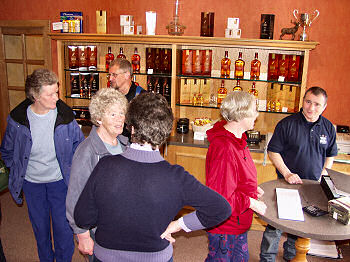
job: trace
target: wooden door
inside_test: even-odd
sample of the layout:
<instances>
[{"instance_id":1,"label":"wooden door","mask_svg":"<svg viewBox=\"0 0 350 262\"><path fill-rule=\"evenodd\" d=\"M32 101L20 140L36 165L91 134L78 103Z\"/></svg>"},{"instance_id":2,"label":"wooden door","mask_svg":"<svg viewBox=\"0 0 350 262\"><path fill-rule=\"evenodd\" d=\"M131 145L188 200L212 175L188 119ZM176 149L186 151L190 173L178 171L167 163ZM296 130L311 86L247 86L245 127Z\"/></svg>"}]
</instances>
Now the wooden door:
<instances>
[{"instance_id":1,"label":"wooden door","mask_svg":"<svg viewBox=\"0 0 350 262\"><path fill-rule=\"evenodd\" d=\"M6 120L9 112L23 100L25 99L25 82L27 75L31 74L35 69L42 68L52 69L51 58L51 42L48 37L50 27L49 21L45 20L23 20L19 21L0 21L0 139L2 139L4 134L7 122Z\"/></svg>"}]
</instances>

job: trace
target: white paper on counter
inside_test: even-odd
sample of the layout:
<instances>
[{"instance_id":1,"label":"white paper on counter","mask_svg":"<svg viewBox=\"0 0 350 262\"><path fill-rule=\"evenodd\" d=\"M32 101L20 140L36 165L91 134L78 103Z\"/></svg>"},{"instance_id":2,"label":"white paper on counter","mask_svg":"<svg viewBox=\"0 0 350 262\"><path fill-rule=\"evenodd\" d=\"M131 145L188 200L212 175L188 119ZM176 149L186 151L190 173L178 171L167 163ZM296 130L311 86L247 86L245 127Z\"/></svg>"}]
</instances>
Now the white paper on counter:
<instances>
[{"instance_id":1,"label":"white paper on counter","mask_svg":"<svg viewBox=\"0 0 350 262\"><path fill-rule=\"evenodd\" d=\"M278 217L281 219L293 220L298 221L304 221L304 217L302 208L301 201L298 190L294 189L276 188L277 201L278 213Z\"/></svg>"}]
</instances>

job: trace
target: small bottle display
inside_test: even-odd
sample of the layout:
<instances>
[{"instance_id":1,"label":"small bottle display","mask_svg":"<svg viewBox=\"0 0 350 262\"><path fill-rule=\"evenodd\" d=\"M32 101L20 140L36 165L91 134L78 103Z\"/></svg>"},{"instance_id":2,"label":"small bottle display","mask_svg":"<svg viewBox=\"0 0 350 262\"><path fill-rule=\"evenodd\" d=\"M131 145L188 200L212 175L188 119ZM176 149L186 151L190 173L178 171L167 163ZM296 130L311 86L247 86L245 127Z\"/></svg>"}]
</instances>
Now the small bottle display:
<instances>
[{"instance_id":1,"label":"small bottle display","mask_svg":"<svg viewBox=\"0 0 350 262\"><path fill-rule=\"evenodd\" d=\"M165 73L171 73L171 49L164 49L164 53L163 51L162 56L161 62L162 60L161 67L161 71Z\"/></svg>"},{"instance_id":2,"label":"small bottle display","mask_svg":"<svg viewBox=\"0 0 350 262\"><path fill-rule=\"evenodd\" d=\"M79 51L78 46L68 46L68 52L69 68L72 69L78 69L79 65Z\"/></svg>"},{"instance_id":3,"label":"small bottle display","mask_svg":"<svg viewBox=\"0 0 350 262\"><path fill-rule=\"evenodd\" d=\"M287 79L288 81L292 81L297 82L299 79L299 72L300 60L300 56L294 55L293 54L290 58L289 65L288 75Z\"/></svg>"},{"instance_id":4,"label":"small bottle display","mask_svg":"<svg viewBox=\"0 0 350 262\"><path fill-rule=\"evenodd\" d=\"M193 50L193 55L192 59L193 63L192 70L193 74L197 75L201 74L201 59L202 61L201 57L202 53L201 54L200 50L195 50L194 52Z\"/></svg>"},{"instance_id":5,"label":"small bottle display","mask_svg":"<svg viewBox=\"0 0 350 262\"><path fill-rule=\"evenodd\" d=\"M235 86L233 87L233 91L243 91L242 87L240 85L240 80L238 79Z\"/></svg>"},{"instance_id":6,"label":"small bottle display","mask_svg":"<svg viewBox=\"0 0 350 262\"><path fill-rule=\"evenodd\" d=\"M224 57L221 61L221 77L224 78L229 78L230 76L230 69L231 61L228 57L228 51L225 51L225 53Z\"/></svg>"},{"instance_id":7,"label":"small bottle display","mask_svg":"<svg viewBox=\"0 0 350 262\"><path fill-rule=\"evenodd\" d=\"M281 58L279 61L279 76L281 76L287 78L288 74L289 62L288 56L284 54L283 55L282 53Z\"/></svg>"},{"instance_id":8,"label":"small bottle display","mask_svg":"<svg viewBox=\"0 0 350 262\"><path fill-rule=\"evenodd\" d=\"M96 70L97 68L97 47L95 46L88 46L88 62L89 70Z\"/></svg>"},{"instance_id":9,"label":"small bottle display","mask_svg":"<svg viewBox=\"0 0 350 262\"><path fill-rule=\"evenodd\" d=\"M268 71L268 80L277 80L278 78L278 55L274 54L275 53L271 53L269 54Z\"/></svg>"},{"instance_id":10,"label":"small bottle display","mask_svg":"<svg viewBox=\"0 0 350 262\"><path fill-rule=\"evenodd\" d=\"M202 70L201 70L203 75L211 76L212 58L212 50L202 50Z\"/></svg>"},{"instance_id":11,"label":"small bottle display","mask_svg":"<svg viewBox=\"0 0 350 262\"><path fill-rule=\"evenodd\" d=\"M139 53L138 55L138 50L135 46L134 53L132 56L131 61L132 59L132 64L133 72L136 73L140 73L140 58L141 60Z\"/></svg>"},{"instance_id":12,"label":"small bottle display","mask_svg":"<svg viewBox=\"0 0 350 262\"><path fill-rule=\"evenodd\" d=\"M183 50L182 53L182 73L185 75L191 75L192 73L192 50Z\"/></svg>"},{"instance_id":13,"label":"small bottle display","mask_svg":"<svg viewBox=\"0 0 350 262\"><path fill-rule=\"evenodd\" d=\"M253 95L254 95L254 96L256 100L256 108L258 109L259 100L258 99L258 91L257 91L255 86L255 82L253 82L252 85L251 89L247 92L251 94Z\"/></svg>"},{"instance_id":14,"label":"small bottle display","mask_svg":"<svg viewBox=\"0 0 350 262\"><path fill-rule=\"evenodd\" d=\"M217 100L217 104L220 105L221 105L222 101L226 98L227 94L227 89L226 89L224 80L222 80L220 88L218 89Z\"/></svg>"},{"instance_id":15,"label":"small bottle display","mask_svg":"<svg viewBox=\"0 0 350 262\"><path fill-rule=\"evenodd\" d=\"M111 50L111 47L108 47L108 52L105 56L106 64L106 71L110 70L109 69L109 65L114 59L114 55Z\"/></svg>"},{"instance_id":16,"label":"small bottle display","mask_svg":"<svg viewBox=\"0 0 350 262\"><path fill-rule=\"evenodd\" d=\"M243 79L244 75L244 67L245 63L243 59L242 58L242 52L239 52L239 54L238 58L235 62L235 78L242 79Z\"/></svg>"},{"instance_id":17,"label":"small bottle display","mask_svg":"<svg viewBox=\"0 0 350 262\"><path fill-rule=\"evenodd\" d=\"M251 62L251 66L250 79L257 80L259 80L260 75L260 71L261 63L258 59L258 54L256 51L255 56L255 57Z\"/></svg>"},{"instance_id":18,"label":"small bottle display","mask_svg":"<svg viewBox=\"0 0 350 262\"><path fill-rule=\"evenodd\" d=\"M120 47L120 51L118 55L117 54L117 58L121 58L126 59L126 57L123 50L123 47Z\"/></svg>"}]
</instances>

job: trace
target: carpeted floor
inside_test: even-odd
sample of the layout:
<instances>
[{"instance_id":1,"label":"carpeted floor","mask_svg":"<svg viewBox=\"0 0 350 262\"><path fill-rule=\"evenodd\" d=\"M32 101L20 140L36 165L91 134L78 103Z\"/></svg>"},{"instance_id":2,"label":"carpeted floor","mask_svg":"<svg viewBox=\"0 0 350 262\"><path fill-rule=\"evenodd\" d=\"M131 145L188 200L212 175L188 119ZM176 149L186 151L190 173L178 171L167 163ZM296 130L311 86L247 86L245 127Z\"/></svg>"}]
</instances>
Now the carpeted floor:
<instances>
[{"instance_id":1,"label":"carpeted floor","mask_svg":"<svg viewBox=\"0 0 350 262\"><path fill-rule=\"evenodd\" d=\"M0 195L1 207L3 216L0 230L0 234L6 257L8 262L26 262L39 261L36 249L36 244L25 204L21 207L17 206L12 199L8 191ZM174 245L174 262L201 262L206 258L207 252L207 238L204 230L187 234L182 232L176 234L176 241ZM248 232L248 240L250 256L250 261L254 262L259 261L259 255L260 243L262 235L262 231L252 231ZM308 261L312 262L323 261L337 261L341 262L350 261L350 245L342 246L344 258L337 260L326 259L308 256ZM73 258L73 262L85 262L84 257L80 254L76 248ZM282 243L285 239L281 239L279 253L276 261L282 261Z\"/></svg>"}]
</instances>

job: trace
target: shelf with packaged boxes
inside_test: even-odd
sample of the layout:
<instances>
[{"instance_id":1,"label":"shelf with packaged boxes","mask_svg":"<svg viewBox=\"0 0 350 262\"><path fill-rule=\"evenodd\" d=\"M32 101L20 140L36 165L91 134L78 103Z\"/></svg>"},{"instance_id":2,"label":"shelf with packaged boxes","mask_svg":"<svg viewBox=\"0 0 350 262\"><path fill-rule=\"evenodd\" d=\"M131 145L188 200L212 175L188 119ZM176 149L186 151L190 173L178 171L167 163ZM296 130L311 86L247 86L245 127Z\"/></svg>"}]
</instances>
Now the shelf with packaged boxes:
<instances>
[{"instance_id":1,"label":"shelf with packaged boxes","mask_svg":"<svg viewBox=\"0 0 350 262\"><path fill-rule=\"evenodd\" d=\"M207 106L203 100L203 105L193 105L193 101L181 102L181 81L209 81L212 94L217 95L217 91L221 85L223 80L229 94L237 84L237 80L240 80L240 87L245 91L249 91L254 82L259 95L259 100L265 100L266 108L262 112L268 111L268 102L273 99L279 100L289 96L293 98L289 106L284 106L288 113L297 111L301 105L306 86L307 75L310 51L316 47L319 43L309 41L308 42L283 40L254 39L238 39L211 37L174 36L124 35L98 34L50 34L51 38L57 42L58 70L60 85L60 98L66 101L71 106L88 106L89 101L87 93L87 98L77 99L71 97L70 74L78 73L79 77L86 72L70 69L68 56L69 52L68 46L96 46L97 68L88 72L92 74L98 74L99 80L99 88L107 87L107 72L105 66L105 56L108 52L108 47L111 47L111 52L117 56L123 46L123 53L130 62L136 48L141 59L140 64L140 71L135 76L140 85L146 90L150 77L155 85L165 78L170 88L170 103L176 119L189 117L190 121L197 117L209 117L213 119L219 117L219 111L217 106ZM286 74L284 79L279 77L271 79L268 78L269 57L271 53L278 57L284 55L293 59L293 55L300 56L303 61L299 64L298 77L297 81L290 81ZM195 68L194 73L182 72L183 61L182 56L184 50L194 50L194 54L211 54L211 67L202 69L205 64L198 63L199 59L195 57ZM153 68L147 68L147 54L153 51L153 55L162 56L161 50L167 50L167 65L171 67L166 74L159 67L158 73L156 68L160 63L153 63ZM263 123L262 131L271 129L284 114L272 114L268 116L264 112L259 117L257 124ZM225 54L226 50L231 61L231 69L228 77L221 77L221 61ZM239 56L239 52L242 52L242 58L245 62L243 79L236 77L234 65ZM258 53L258 59L261 63L259 79L251 79L251 63L255 58L255 53ZM258 78L254 72L253 77Z\"/></svg>"}]
</instances>

